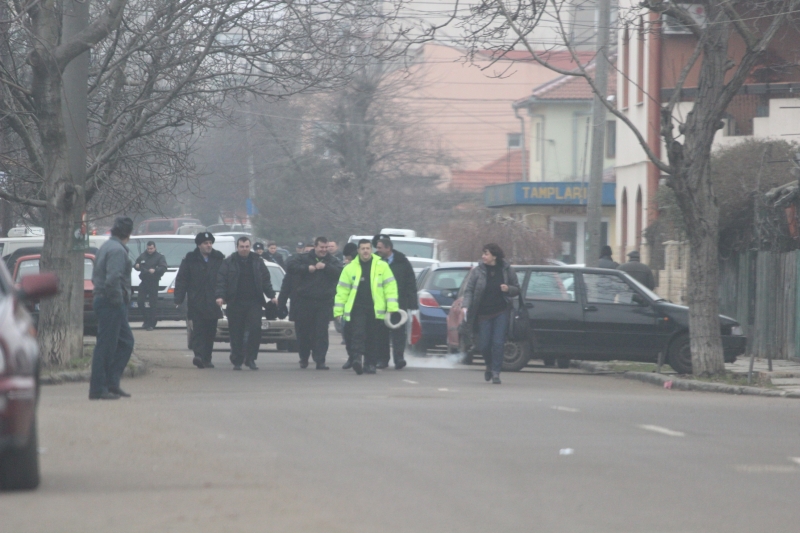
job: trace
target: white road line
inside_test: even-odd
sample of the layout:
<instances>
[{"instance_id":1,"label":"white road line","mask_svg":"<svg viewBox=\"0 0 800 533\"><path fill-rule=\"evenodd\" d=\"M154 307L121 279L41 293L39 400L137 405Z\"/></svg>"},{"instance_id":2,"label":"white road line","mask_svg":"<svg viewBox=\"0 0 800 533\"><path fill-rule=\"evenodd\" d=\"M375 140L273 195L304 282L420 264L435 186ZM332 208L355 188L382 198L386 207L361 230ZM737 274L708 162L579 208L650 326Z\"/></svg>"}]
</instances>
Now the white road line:
<instances>
[{"instance_id":1,"label":"white road line","mask_svg":"<svg viewBox=\"0 0 800 533\"><path fill-rule=\"evenodd\" d=\"M404 379L401 381L411 384L418 384L418 382L410 380Z\"/></svg>"},{"instance_id":2,"label":"white road line","mask_svg":"<svg viewBox=\"0 0 800 533\"><path fill-rule=\"evenodd\" d=\"M800 464L800 457L790 457L789 460L794 462L798 464Z\"/></svg>"},{"instance_id":3,"label":"white road line","mask_svg":"<svg viewBox=\"0 0 800 533\"><path fill-rule=\"evenodd\" d=\"M574 413L576 413L580 412L580 410L576 408L569 407L563 406L551 406L552 409L559 411Z\"/></svg>"},{"instance_id":4,"label":"white road line","mask_svg":"<svg viewBox=\"0 0 800 533\"><path fill-rule=\"evenodd\" d=\"M782 465L756 464L751 465L734 465L734 469L739 472L748 473L777 473L792 474L800 472L800 469L794 466Z\"/></svg>"},{"instance_id":5,"label":"white road line","mask_svg":"<svg viewBox=\"0 0 800 533\"><path fill-rule=\"evenodd\" d=\"M447 392L451 390L447 388L446 388L439 388L438 391L443 392Z\"/></svg>"},{"instance_id":6,"label":"white road line","mask_svg":"<svg viewBox=\"0 0 800 533\"><path fill-rule=\"evenodd\" d=\"M678 431L671 430L660 426L652 425L639 425L638 427L642 429L659 433L665 435L673 437L684 437L685 433Z\"/></svg>"}]
</instances>

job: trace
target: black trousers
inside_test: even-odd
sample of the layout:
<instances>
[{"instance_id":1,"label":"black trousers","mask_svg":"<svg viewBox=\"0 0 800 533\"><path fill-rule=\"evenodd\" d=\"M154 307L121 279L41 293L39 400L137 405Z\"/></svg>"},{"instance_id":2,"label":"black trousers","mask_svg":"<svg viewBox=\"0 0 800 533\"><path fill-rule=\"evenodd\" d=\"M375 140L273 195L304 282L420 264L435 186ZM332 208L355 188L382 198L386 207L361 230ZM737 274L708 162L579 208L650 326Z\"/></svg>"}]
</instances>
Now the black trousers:
<instances>
[{"instance_id":1,"label":"black trousers","mask_svg":"<svg viewBox=\"0 0 800 533\"><path fill-rule=\"evenodd\" d=\"M195 357L199 357L205 363L211 362L213 348L217 327L218 319L192 319L192 333L190 341Z\"/></svg>"},{"instance_id":2,"label":"black trousers","mask_svg":"<svg viewBox=\"0 0 800 533\"><path fill-rule=\"evenodd\" d=\"M351 313L351 318L348 326L350 339L349 346L353 357L364 356L364 365L376 365L381 359L383 353L388 350L389 336L389 329L385 325L383 321L375 318L374 309L360 309L354 308Z\"/></svg>"},{"instance_id":3,"label":"black trousers","mask_svg":"<svg viewBox=\"0 0 800 533\"><path fill-rule=\"evenodd\" d=\"M390 360L390 346L394 362L396 364L400 361L404 360L404 353L407 342L407 329L408 324L407 324L397 329L392 329L388 328L390 341L384 344L381 356L381 361L388 364Z\"/></svg>"},{"instance_id":4,"label":"black trousers","mask_svg":"<svg viewBox=\"0 0 800 533\"><path fill-rule=\"evenodd\" d=\"M157 323L158 284L158 280L142 280L139 286L137 298L138 306L141 311L143 318L143 327L151 326L155 327Z\"/></svg>"},{"instance_id":5,"label":"black trousers","mask_svg":"<svg viewBox=\"0 0 800 533\"><path fill-rule=\"evenodd\" d=\"M333 303L325 301L298 300L292 302L295 328L297 338L300 361L308 361L311 356L316 364L324 364L329 346L329 323L332 318Z\"/></svg>"},{"instance_id":6,"label":"black trousers","mask_svg":"<svg viewBox=\"0 0 800 533\"><path fill-rule=\"evenodd\" d=\"M227 312L231 351L230 360L235 365L239 365L256 360L261 340L261 328L262 306L259 302L243 303L233 302L227 305Z\"/></svg>"}]
</instances>

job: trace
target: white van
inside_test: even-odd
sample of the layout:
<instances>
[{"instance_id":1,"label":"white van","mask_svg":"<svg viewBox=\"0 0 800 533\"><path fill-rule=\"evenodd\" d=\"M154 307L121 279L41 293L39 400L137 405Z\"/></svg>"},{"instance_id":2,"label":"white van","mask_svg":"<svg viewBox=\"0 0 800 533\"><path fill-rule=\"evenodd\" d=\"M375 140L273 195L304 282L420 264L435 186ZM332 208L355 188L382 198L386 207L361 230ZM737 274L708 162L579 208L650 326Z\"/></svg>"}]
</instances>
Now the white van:
<instances>
[{"instance_id":1,"label":"white van","mask_svg":"<svg viewBox=\"0 0 800 533\"><path fill-rule=\"evenodd\" d=\"M40 236L44 236L45 233L43 228L34 226L16 226L8 231L8 237L14 238L17 237Z\"/></svg>"},{"instance_id":2,"label":"white van","mask_svg":"<svg viewBox=\"0 0 800 533\"><path fill-rule=\"evenodd\" d=\"M43 247L45 236L40 236L18 237L0 238L0 257L4 258L11 255L18 250L24 248L39 248ZM99 248L102 244L108 240L109 236L105 235L89 235L89 244L90 248ZM40 253L40 251L30 253Z\"/></svg>"},{"instance_id":3,"label":"white van","mask_svg":"<svg viewBox=\"0 0 800 533\"><path fill-rule=\"evenodd\" d=\"M387 235L391 238L394 248L406 255L416 274L425 268L436 264L440 262L439 255L439 242L437 239L417 237L414 230L390 228L385 228L381 230L381 234ZM373 236L355 235L351 235L347 242L357 243L362 239L372 240Z\"/></svg>"},{"instance_id":4,"label":"white van","mask_svg":"<svg viewBox=\"0 0 800 533\"><path fill-rule=\"evenodd\" d=\"M185 320L187 316L186 301L179 308L175 307L173 300L175 280L179 266L186 254L196 249L195 235L133 235L127 245L131 260L135 262L140 255L146 251L146 242L153 241L158 252L165 256L168 269L159 282L159 290L157 310L157 316L159 320ZM142 318L137 299L140 280L138 271L133 270L131 276L132 295L129 315L130 321L140 321ZM234 237L228 236L215 236L214 248L222 253L227 257L235 252L236 246Z\"/></svg>"}]
</instances>

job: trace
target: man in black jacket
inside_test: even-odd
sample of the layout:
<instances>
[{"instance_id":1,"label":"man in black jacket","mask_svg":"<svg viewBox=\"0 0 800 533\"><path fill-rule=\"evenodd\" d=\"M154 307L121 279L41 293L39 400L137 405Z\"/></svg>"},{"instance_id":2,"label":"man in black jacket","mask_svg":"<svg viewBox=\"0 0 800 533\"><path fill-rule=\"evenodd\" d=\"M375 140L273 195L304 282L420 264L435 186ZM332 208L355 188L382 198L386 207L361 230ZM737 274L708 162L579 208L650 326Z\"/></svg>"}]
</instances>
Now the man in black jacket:
<instances>
[{"instance_id":1,"label":"man in black jacket","mask_svg":"<svg viewBox=\"0 0 800 533\"><path fill-rule=\"evenodd\" d=\"M388 262L393 273L398 287L398 308L408 311L418 309L416 278L412 265L406 256L402 253L393 249L393 244L389 236L380 236L376 243L376 253ZM407 341L407 323L405 327L390 330L391 344L395 367L398 371L407 365L404 357L404 352ZM385 346L377 366L380 369L388 367L390 357L389 346ZM395 324L399 319L399 312L392 317Z\"/></svg>"},{"instance_id":2,"label":"man in black jacket","mask_svg":"<svg viewBox=\"0 0 800 533\"><path fill-rule=\"evenodd\" d=\"M275 263L279 265L285 269L283 257L277 250L277 244L274 242L269 242L267 247L267 251L261 256L266 260Z\"/></svg>"},{"instance_id":3,"label":"man in black jacket","mask_svg":"<svg viewBox=\"0 0 800 533\"><path fill-rule=\"evenodd\" d=\"M651 290L655 288L654 276L650 267L640 262L640 253L636 250L635 250L628 253L629 261L617 267L617 269L625 272Z\"/></svg>"},{"instance_id":4,"label":"man in black jacket","mask_svg":"<svg viewBox=\"0 0 800 533\"><path fill-rule=\"evenodd\" d=\"M182 261L176 276L174 298L177 307L188 297L188 319L191 323L191 333L190 344L194 354L193 364L199 368L215 368L211 360L218 319L223 317L221 310L216 304L215 291L218 271L224 259L224 254L213 249L214 237L210 232L201 232L194 238L198 248L188 253Z\"/></svg>"},{"instance_id":5,"label":"man in black jacket","mask_svg":"<svg viewBox=\"0 0 800 533\"><path fill-rule=\"evenodd\" d=\"M157 323L158 282L167 270L166 258L158 252L154 240L146 243L146 251L139 256L135 262L133 268L140 272L139 277L141 281L138 290L138 305L143 317L143 323L142 328L149 331L154 330Z\"/></svg>"},{"instance_id":6,"label":"man in black jacket","mask_svg":"<svg viewBox=\"0 0 800 533\"><path fill-rule=\"evenodd\" d=\"M224 260L218 271L216 289L216 303L220 308L227 302L227 312L231 350L230 359L234 366L234 370L240 370L243 363L252 370L258 370L255 361L257 357L261 339L261 320L265 303L264 294L276 304L275 296L268 269L262 259L250 250L251 243L248 237L240 237L237 242L237 252Z\"/></svg>"},{"instance_id":7,"label":"man in black jacket","mask_svg":"<svg viewBox=\"0 0 800 533\"><path fill-rule=\"evenodd\" d=\"M288 272L292 277L290 320L294 321L298 344L301 368L307 368L309 357L313 357L317 370L325 370L329 368L325 363L329 343L328 330L329 323L333 318L333 305L338 281L342 271L342 263L328 253L328 240L324 237L316 237L314 249L309 252L293 256L288 263Z\"/></svg>"}]
</instances>

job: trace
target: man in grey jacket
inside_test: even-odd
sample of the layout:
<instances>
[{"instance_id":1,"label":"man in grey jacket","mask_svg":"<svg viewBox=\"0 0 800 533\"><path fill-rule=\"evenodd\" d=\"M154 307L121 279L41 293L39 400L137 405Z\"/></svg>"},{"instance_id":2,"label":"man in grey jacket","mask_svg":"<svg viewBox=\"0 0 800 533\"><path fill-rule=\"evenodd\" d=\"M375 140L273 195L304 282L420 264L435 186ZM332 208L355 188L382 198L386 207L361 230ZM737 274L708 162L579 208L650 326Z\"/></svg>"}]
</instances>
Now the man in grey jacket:
<instances>
[{"instance_id":1,"label":"man in grey jacket","mask_svg":"<svg viewBox=\"0 0 800 533\"><path fill-rule=\"evenodd\" d=\"M112 237L102 245L96 256L92 280L94 285L93 304L98 323L97 340L93 355L89 399L117 399L131 396L120 388L120 380L130 358L134 344L134 339L127 318L131 289L131 279L132 263L126 246L133 229L133 221L127 217L116 218L111 231Z\"/></svg>"}]
</instances>

